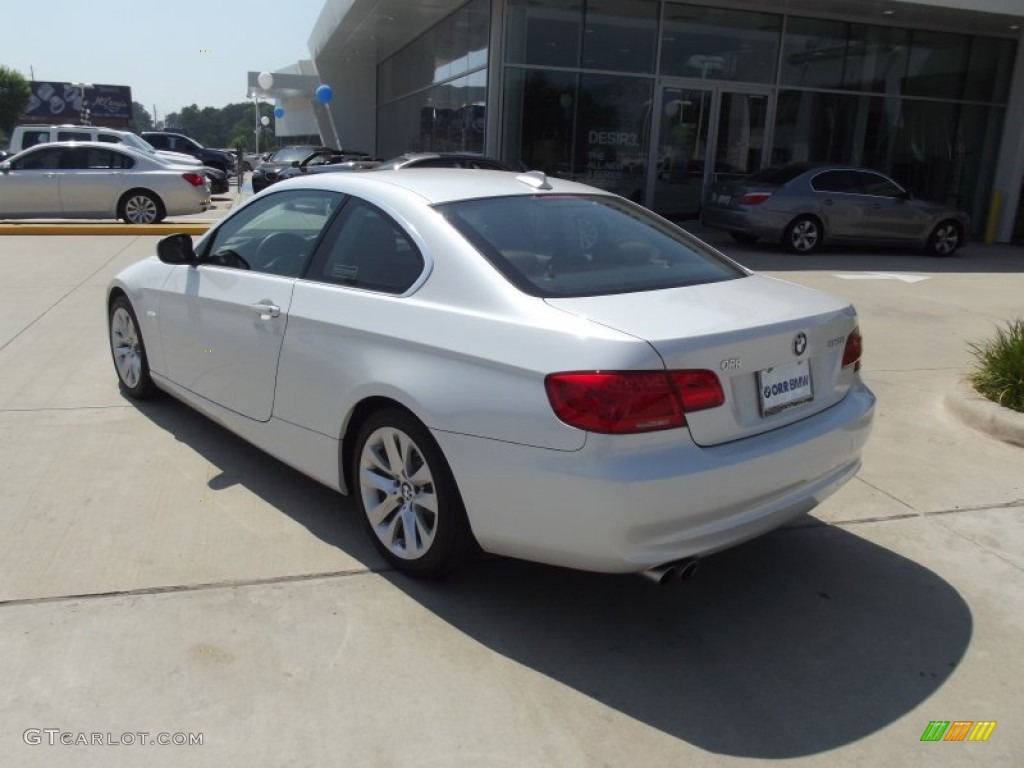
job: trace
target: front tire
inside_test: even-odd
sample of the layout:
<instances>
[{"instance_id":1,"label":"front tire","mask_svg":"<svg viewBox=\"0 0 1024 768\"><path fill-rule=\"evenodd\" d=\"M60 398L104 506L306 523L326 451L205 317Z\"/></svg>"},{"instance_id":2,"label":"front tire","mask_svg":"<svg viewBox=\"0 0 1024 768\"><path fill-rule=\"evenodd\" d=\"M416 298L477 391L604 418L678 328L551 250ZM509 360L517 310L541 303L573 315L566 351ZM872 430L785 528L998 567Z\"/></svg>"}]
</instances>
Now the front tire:
<instances>
[{"instance_id":1,"label":"front tire","mask_svg":"<svg viewBox=\"0 0 1024 768\"><path fill-rule=\"evenodd\" d=\"M933 231L928 240L927 249L929 253L935 256L951 256L963 243L963 233L959 225L955 221L948 220L939 223Z\"/></svg>"},{"instance_id":2,"label":"front tire","mask_svg":"<svg viewBox=\"0 0 1024 768\"><path fill-rule=\"evenodd\" d=\"M155 387L151 379L145 347L134 310L126 296L120 295L111 305L108 320L111 351L121 390L128 396L138 400L147 399L155 393Z\"/></svg>"},{"instance_id":3,"label":"front tire","mask_svg":"<svg viewBox=\"0 0 1024 768\"><path fill-rule=\"evenodd\" d=\"M790 252L805 255L814 252L820 244L823 237L823 229L819 220L812 216L799 216L788 225L783 236L783 244Z\"/></svg>"},{"instance_id":4,"label":"front tire","mask_svg":"<svg viewBox=\"0 0 1024 768\"><path fill-rule=\"evenodd\" d=\"M152 224L161 221L166 215L162 204L158 197L152 193L144 190L134 190L125 194L118 207L118 216L129 224Z\"/></svg>"},{"instance_id":5,"label":"front tire","mask_svg":"<svg viewBox=\"0 0 1024 768\"><path fill-rule=\"evenodd\" d=\"M351 477L357 509L375 547L393 567L414 576L435 577L445 574L461 562L470 550L472 538L462 501L450 469L437 443L422 424L404 411L389 408L372 413L359 429L352 458Z\"/></svg>"}]
</instances>

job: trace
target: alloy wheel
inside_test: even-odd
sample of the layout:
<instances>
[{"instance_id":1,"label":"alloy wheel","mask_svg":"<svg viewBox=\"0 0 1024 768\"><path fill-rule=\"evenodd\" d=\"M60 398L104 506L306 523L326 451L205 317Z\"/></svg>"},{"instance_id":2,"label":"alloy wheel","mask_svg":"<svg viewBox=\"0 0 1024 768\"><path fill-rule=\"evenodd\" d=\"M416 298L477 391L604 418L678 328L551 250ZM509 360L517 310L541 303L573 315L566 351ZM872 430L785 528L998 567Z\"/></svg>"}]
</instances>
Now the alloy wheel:
<instances>
[{"instance_id":1,"label":"alloy wheel","mask_svg":"<svg viewBox=\"0 0 1024 768\"><path fill-rule=\"evenodd\" d=\"M794 250L801 252L808 252L814 249L818 242L820 234L819 229L815 222L809 219L803 219L795 224L791 229L790 234L790 242Z\"/></svg>"},{"instance_id":2,"label":"alloy wheel","mask_svg":"<svg viewBox=\"0 0 1024 768\"><path fill-rule=\"evenodd\" d=\"M128 198L125 203L125 217L130 223L137 224L147 224L155 222L158 216L158 210L157 203L150 196L139 194Z\"/></svg>"},{"instance_id":3,"label":"alloy wheel","mask_svg":"<svg viewBox=\"0 0 1024 768\"><path fill-rule=\"evenodd\" d=\"M933 248L934 252L940 255L948 255L958 248L960 236L957 227L951 223L946 223L938 227L933 236Z\"/></svg>"},{"instance_id":4,"label":"alloy wheel","mask_svg":"<svg viewBox=\"0 0 1024 768\"><path fill-rule=\"evenodd\" d=\"M117 372L123 383L130 388L136 388L141 380L143 361L140 346L139 336L133 319L127 310L123 307L118 307L114 312L111 318L110 329L111 347Z\"/></svg>"}]
</instances>

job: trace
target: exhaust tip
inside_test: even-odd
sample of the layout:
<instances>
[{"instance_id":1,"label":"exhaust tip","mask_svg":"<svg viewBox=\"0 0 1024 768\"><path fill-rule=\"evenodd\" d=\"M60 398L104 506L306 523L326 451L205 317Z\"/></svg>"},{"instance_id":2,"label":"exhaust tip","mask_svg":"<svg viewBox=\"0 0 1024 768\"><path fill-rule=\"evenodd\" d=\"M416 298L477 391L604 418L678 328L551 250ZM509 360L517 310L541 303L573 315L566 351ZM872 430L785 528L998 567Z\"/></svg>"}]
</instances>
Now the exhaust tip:
<instances>
[{"instance_id":1,"label":"exhaust tip","mask_svg":"<svg viewBox=\"0 0 1024 768\"><path fill-rule=\"evenodd\" d=\"M693 578L697 571L698 567L698 561L695 559L691 559L680 564L677 569L679 579L684 581Z\"/></svg>"},{"instance_id":2,"label":"exhaust tip","mask_svg":"<svg viewBox=\"0 0 1024 768\"><path fill-rule=\"evenodd\" d=\"M697 571L698 561L691 558L654 567L641 572L642 576L660 586L664 586L669 583L677 580L684 581L691 579Z\"/></svg>"}]
</instances>

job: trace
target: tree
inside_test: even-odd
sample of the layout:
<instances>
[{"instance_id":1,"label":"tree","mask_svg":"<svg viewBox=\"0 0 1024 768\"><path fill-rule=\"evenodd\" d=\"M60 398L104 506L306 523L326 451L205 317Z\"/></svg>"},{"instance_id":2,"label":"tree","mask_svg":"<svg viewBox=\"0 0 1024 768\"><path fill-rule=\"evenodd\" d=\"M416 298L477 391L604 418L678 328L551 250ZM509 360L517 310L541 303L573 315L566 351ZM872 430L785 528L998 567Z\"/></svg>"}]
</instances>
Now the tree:
<instances>
[{"instance_id":1,"label":"tree","mask_svg":"<svg viewBox=\"0 0 1024 768\"><path fill-rule=\"evenodd\" d=\"M133 129L136 133L153 130L153 118L147 110L144 105L136 101L132 101L132 121Z\"/></svg>"},{"instance_id":2,"label":"tree","mask_svg":"<svg viewBox=\"0 0 1024 768\"><path fill-rule=\"evenodd\" d=\"M9 134L23 114L30 97L30 90L28 82L18 71L0 65L0 132Z\"/></svg>"}]
</instances>

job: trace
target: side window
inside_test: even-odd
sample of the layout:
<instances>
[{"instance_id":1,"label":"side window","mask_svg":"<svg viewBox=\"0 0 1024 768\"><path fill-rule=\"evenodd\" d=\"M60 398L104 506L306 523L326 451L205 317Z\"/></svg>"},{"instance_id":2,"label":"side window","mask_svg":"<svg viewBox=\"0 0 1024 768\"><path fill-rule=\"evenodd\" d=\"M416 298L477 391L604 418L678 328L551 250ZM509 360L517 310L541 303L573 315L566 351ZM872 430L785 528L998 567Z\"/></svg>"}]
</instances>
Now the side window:
<instances>
[{"instance_id":1,"label":"side window","mask_svg":"<svg viewBox=\"0 0 1024 768\"><path fill-rule=\"evenodd\" d=\"M120 138L114 135L108 134L100 133L96 137L97 141L115 144L120 143Z\"/></svg>"},{"instance_id":2,"label":"side window","mask_svg":"<svg viewBox=\"0 0 1024 768\"><path fill-rule=\"evenodd\" d=\"M217 230L205 251L204 262L211 265L251 270L288 277L297 277L301 275L316 243L343 197L340 193L321 190L295 190L273 194L250 205Z\"/></svg>"},{"instance_id":3,"label":"side window","mask_svg":"<svg viewBox=\"0 0 1024 768\"><path fill-rule=\"evenodd\" d=\"M36 145L49 142L50 137L49 130L26 130L23 134L22 145L22 149L26 149Z\"/></svg>"},{"instance_id":4,"label":"side window","mask_svg":"<svg viewBox=\"0 0 1024 768\"><path fill-rule=\"evenodd\" d=\"M832 170L823 172L814 177L811 182L812 187L815 191L822 192L847 193L857 192L855 181L849 172L844 170Z\"/></svg>"},{"instance_id":5,"label":"side window","mask_svg":"<svg viewBox=\"0 0 1024 768\"><path fill-rule=\"evenodd\" d=\"M61 161L64 154L60 148L44 148L35 151L13 162L11 167L17 170L56 170L62 168Z\"/></svg>"},{"instance_id":6,"label":"side window","mask_svg":"<svg viewBox=\"0 0 1024 768\"><path fill-rule=\"evenodd\" d=\"M82 167L90 169L124 169L134 167L134 159L122 153L101 149L88 148L84 152L84 161Z\"/></svg>"},{"instance_id":7,"label":"side window","mask_svg":"<svg viewBox=\"0 0 1024 768\"><path fill-rule=\"evenodd\" d=\"M144 138L155 147L161 149L166 149L168 145L165 137L157 134L150 134Z\"/></svg>"},{"instance_id":8,"label":"side window","mask_svg":"<svg viewBox=\"0 0 1024 768\"><path fill-rule=\"evenodd\" d=\"M417 247L401 227L384 212L365 201L353 198L344 207L316 261L308 274L309 279L392 294L401 294L407 291L420 276L424 267L424 261Z\"/></svg>"},{"instance_id":9,"label":"side window","mask_svg":"<svg viewBox=\"0 0 1024 768\"><path fill-rule=\"evenodd\" d=\"M900 197L903 193L902 189L888 179L878 174L866 172L856 172L859 190L863 194L895 198Z\"/></svg>"},{"instance_id":10,"label":"side window","mask_svg":"<svg viewBox=\"0 0 1024 768\"><path fill-rule=\"evenodd\" d=\"M83 131L59 131L57 139L59 141L87 141L91 140L91 134Z\"/></svg>"}]
</instances>

